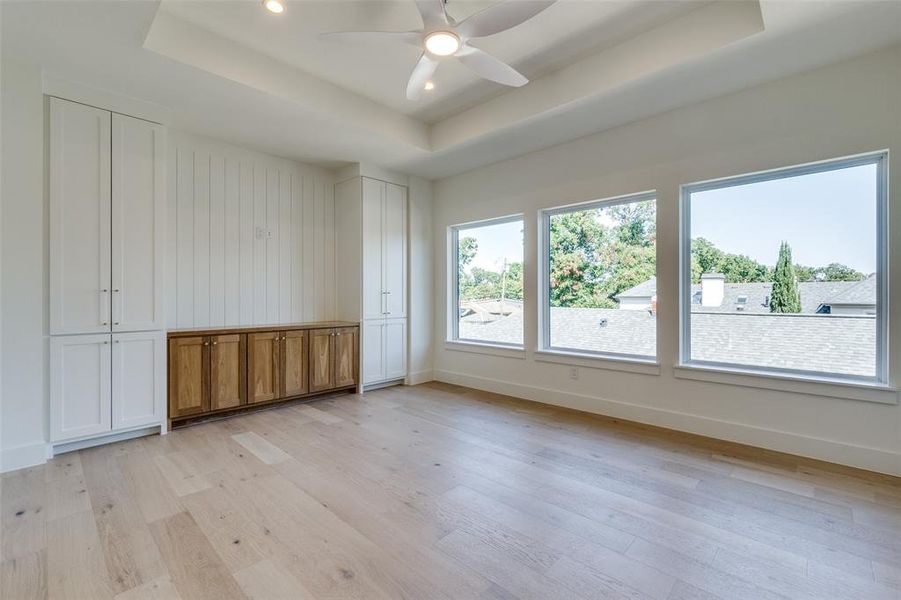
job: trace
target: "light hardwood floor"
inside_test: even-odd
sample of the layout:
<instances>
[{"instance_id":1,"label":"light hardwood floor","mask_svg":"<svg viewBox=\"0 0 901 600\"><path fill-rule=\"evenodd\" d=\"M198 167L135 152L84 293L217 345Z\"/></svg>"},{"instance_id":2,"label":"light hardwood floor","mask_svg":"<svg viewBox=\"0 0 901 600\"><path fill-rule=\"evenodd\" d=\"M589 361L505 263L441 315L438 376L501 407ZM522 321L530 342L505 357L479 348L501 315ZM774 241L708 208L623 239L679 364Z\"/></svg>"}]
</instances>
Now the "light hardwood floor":
<instances>
[{"instance_id":1,"label":"light hardwood floor","mask_svg":"<svg viewBox=\"0 0 901 600\"><path fill-rule=\"evenodd\" d=\"M60 456L43 466L2 476L2 597L103 599L376 598L695 599L901 599L901 483L898 479L644 427L442 384L427 384L294 405Z\"/></svg>"}]
</instances>

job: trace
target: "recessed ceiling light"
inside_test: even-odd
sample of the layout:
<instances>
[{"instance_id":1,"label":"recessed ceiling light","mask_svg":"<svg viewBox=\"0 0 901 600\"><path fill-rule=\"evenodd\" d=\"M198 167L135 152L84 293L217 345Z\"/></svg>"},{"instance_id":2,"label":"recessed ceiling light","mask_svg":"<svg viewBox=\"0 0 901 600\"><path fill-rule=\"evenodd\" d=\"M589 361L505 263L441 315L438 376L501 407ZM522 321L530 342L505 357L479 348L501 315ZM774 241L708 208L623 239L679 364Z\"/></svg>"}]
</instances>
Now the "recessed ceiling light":
<instances>
[{"instance_id":1,"label":"recessed ceiling light","mask_svg":"<svg viewBox=\"0 0 901 600\"><path fill-rule=\"evenodd\" d=\"M427 50L431 53L437 56L449 56L455 54L459 49L461 44L460 39L456 34L444 31L438 31L430 34L425 38L425 45Z\"/></svg>"},{"instance_id":2,"label":"recessed ceiling light","mask_svg":"<svg viewBox=\"0 0 901 600\"><path fill-rule=\"evenodd\" d=\"M434 90L435 86L434 82L432 81L427 81L424 86L424 90L429 91Z\"/></svg>"},{"instance_id":3,"label":"recessed ceiling light","mask_svg":"<svg viewBox=\"0 0 901 600\"><path fill-rule=\"evenodd\" d=\"M284 0L263 0L263 4L265 8L271 12L277 14L282 14L285 10L285 4Z\"/></svg>"}]
</instances>

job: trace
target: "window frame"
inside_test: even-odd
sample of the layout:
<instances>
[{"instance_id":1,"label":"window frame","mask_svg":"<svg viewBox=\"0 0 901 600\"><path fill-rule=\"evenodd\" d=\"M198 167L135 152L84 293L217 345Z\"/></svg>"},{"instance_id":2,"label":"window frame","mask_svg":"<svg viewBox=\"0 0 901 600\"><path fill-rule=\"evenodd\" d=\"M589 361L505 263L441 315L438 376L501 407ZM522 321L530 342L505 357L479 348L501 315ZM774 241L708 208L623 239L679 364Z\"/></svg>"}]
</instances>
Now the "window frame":
<instances>
[{"instance_id":1,"label":"window frame","mask_svg":"<svg viewBox=\"0 0 901 600\"><path fill-rule=\"evenodd\" d=\"M509 215L457 224L448 227L448 307L447 314L449 318L447 331L446 344L451 344L456 349L463 349L467 346L472 346L474 351L481 349L524 350L524 344L513 344L502 342L463 338L459 337L459 281L458 270L459 230L464 229L470 229L504 224L519 221L525 230L525 219L522 213ZM523 238L523 262L524 272L526 264L525 241ZM523 319L523 336L525 339L525 319ZM523 286L524 302L526 291L525 286Z\"/></svg>"},{"instance_id":2,"label":"window frame","mask_svg":"<svg viewBox=\"0 0 901 600\"><path fill-rule=\"evenodd\" d=\"M677 368L713 371L827 383L861 384L878 387L889 386L889 351L888 342L889 298L888 175L889 150L883 150L752 173L680 185L679 280L679 354ZM693 193L739 186L855 167L864 165L876 165L876 283L877 287L876 330L876 356L874 377L867 376L797 369L770 367L718 361L691 360L691 197Z\"/></svg>"},{"instance_id":3,"label":"window frame","mask_svg":"<svg viewBox=\"0 0 901 600\"><path fill-rule=\"evenodd\" d=\"M655 201L655 224L659 226L657 207L658 194L656 190L645 191L553 207L539 210L538 227L538 251L539 255L538 274L538 345L537 354L548 356L556 356L605 362L613 368L618 364L658 365L659 349L656 344L659 337L659 318L655 328L655 355L650 355L597 351L556 346L551 346L550 289L550 219L555 215L588 210L609 208L615 206L650 200ZM655 244L655 277L657 273L657 264L659 244Z\"/></svg>"}]
</instances>

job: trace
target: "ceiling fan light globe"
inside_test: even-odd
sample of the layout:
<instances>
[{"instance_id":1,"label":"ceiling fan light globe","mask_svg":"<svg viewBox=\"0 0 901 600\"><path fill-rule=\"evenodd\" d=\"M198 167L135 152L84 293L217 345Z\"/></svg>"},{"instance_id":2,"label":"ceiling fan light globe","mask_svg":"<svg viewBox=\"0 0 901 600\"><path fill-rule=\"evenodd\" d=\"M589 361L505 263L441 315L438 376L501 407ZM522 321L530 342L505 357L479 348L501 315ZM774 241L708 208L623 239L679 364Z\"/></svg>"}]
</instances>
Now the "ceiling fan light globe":
<instances>
[{"instance_id":1,"label":"ceiling fan light globe","mask_svg":"<svg viewBox=\"0 0 901 600\"><path fill-rule=\"evenodd\" d=\"M427 91L431 91L435 89L435 85L433 81L427 81L424 85L424 89Z\"/></svg>"},{"instance_id":2,"label":"ceiling fan light globe","mask_svg":"<svg viewBox=\"0 0 901 600\"><path fill-rule=\"evenodd\" d=\"M275 14L282 14L285 10L285 5L284 0L263 0L263 6L269 11Z\"/></svg>"},{"instance_id":3,"label":"ceiling fan light globe","mask_svg":"<svg viewBox=\"0 0 901 600\"><path fill-rule=\"evenodd\" d=\"M456 53L459 49L461 45L460 38L452 32L442 31L437 31L429 34L424 41L426 50L436 56L450 56Z\"/></svg>"}]
</instances>

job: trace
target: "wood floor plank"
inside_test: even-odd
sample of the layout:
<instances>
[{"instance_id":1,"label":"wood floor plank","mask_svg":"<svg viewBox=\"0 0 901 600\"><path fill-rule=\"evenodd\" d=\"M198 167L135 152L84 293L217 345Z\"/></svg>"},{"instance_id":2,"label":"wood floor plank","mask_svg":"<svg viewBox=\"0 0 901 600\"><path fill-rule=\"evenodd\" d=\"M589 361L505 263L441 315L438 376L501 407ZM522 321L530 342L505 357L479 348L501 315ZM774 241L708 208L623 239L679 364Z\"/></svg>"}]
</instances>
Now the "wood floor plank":
<instances>
[{"instance_id":1,"label":"wood floor plank","mask_svg":"<svg viewBox=\"0 0 901 600\"><path fill-rule=\"evenodd\" d=\"M152 581L166 574L158 549L136 503L132 497L127 483L114 453L107 452L105 448L97 448L83 452L84 475L89 491L99 540L113 591L118 594Z\"/></svg>"},{"instance_id":2,"label":"wood floor plank","mask_svg":"<svg viewBox=\"0 0 901 600\"><path fill-rule=\"evenodd\" d=\"M270 465L285 461L290 459L290 455L253 431L234 435L231 437L263 462Z\"/></svg>"},{"instance_id":3,"label":"wood floor plank","mask_svg":"<svg viewBox=\"0 0 901 600\"><path fill-rule=\"evenodd\" d=\"M423 599L626 598L634 600L859 600L896 600L901 588L901 479L491 394L447 384L432 383L413 387L393 387L358 395L338 394L308 405L295 404L62 455L41 466L0 476L0 594L3 598L160 599L193 600L207 598Z\"/></svg>"},{"instance_id":4,"label":"wood floor plank","mask_svg":"<svg viewBox=\"0 0 901 600\"><path fill-rule=\"evenodd\" d=\"M189 513L183 512L151 523L151 530L165 562L172 581L182 598L196 599L242 599L246 597L210 543Z\"/></svg>"},{"instance_id":5,"label":"wood floor plank","mask_svg":"<svg viewBox=\"0 0 901 600\"><path fill-rule=\"evenodd\" d=\"M296 579L283 571L270 560L263 560L236 572L234 576L247 596L254 600L315 600L314 596Z\"/></svg>"},{"instance_id":6,"label":"wood floor plank","mask_svg":"<svg viewBox=\"0 0 901 600\"><path fill-rule=\"evenodd\" d=\"M0 565L0 598L15 600L43 600L48 598L46 556L44 551L39 551L3 561Z\"/></svg>"},{"instance_id":7,"label":"wood floor plank","mask_svg":"<svg viewBox=\"0 0 901 600\"><path fill-rule=\"evenodd\" d=\"M129 590L116 595L114 600L183 600L167 574L158 578L149 581Z\"/></svg>"}]
</instances>

